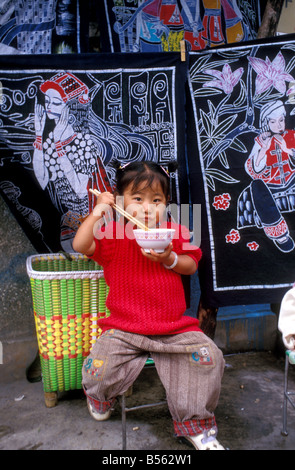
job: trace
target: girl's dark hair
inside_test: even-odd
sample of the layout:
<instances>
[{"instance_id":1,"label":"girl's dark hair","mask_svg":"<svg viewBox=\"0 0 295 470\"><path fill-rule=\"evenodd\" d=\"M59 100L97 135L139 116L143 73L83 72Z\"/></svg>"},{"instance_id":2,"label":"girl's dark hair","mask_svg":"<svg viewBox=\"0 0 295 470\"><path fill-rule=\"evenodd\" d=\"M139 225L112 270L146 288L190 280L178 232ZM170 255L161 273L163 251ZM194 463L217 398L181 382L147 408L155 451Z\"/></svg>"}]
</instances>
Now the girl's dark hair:
<instances>
[{"instance_id":1,"label":"girl's dark hair","mask_svg":"<svg viewBox=\"0 0 295 470\"><path fill-rule=\"evenodd\" d=\"M165 167L154 162L148 161L133 162L125 164L115 161L114 165L116 169L116 190L121 196L127 187L133 182L132 188L135 193L141 183L145 182L147 187L151 186L154 181L159 182L167 201L170 194L170 178L169 174L177 169L178 165L176 161L172 161Z\"/></svg>"}]
</instances>

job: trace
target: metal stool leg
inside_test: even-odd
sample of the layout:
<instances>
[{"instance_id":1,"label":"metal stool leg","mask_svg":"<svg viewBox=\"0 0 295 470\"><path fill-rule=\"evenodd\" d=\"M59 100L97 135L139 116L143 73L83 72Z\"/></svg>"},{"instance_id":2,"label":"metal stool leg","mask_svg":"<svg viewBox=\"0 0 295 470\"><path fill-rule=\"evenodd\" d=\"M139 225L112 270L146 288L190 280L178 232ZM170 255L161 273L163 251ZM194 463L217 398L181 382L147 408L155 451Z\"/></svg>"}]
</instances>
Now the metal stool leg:
<instances>
[{"instance_id":1,"label":"metal stool leg","mask_svg":"<svg viewBox=\"0 0 295 470\"><path fill-rule=\"evenodd\" d=\"M121 400L121 406L122 420L121 418L122 424L122 450L126 450L126 405L125 394L123 394Z\"/></svg>"},{"instance_id":2,"label":"metal stool leg","mask_svg":"<svg viewBox=\"0 0 295 470\"><path fill-rule=\"evenodd\" d=\"M289 359L287 353L285 356L285 364L284 383L284 393L283 412L283 428L281 433L284 437L288 435L287 426L287 414L288 394L288 377Z\"/></svg>"},{"instance_id":3,"label":"metal stool leg","mask_svg":"<svg viewBox=\"0 0 295 470\"><path fill-rule=\"evenodd\" d=\"M140 405L132 407L126 407L125 395L126 394L122 395L121 403L122 415L122 449L126 451L127 440L126 419L126 413L132 411L138 410L146 408L150 408L155 407L162 406L167 404L167 400L160 401L156 403L150 403L142 405Z\"/></svg>"}]
</instances>

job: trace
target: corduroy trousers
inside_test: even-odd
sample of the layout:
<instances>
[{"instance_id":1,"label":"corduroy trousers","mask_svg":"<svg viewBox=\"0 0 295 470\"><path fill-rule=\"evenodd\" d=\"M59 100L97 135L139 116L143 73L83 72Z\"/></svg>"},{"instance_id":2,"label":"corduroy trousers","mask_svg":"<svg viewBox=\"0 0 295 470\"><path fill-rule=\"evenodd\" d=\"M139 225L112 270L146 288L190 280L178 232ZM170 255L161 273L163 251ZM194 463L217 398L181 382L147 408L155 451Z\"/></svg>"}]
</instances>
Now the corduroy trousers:
<instances>
[{"instance_id":1,"label":"corduroy trousers","mask_svg":"<svg viewBox=\"0 0 295 470\"><path fill-rule=\"evenodd\" d=\"M166 392L168 406L173 420L176 436L195 435L216 426L214 411L218 403L224 369L224 359L222 353L211 339L201 332L190 332L165 336L146 336L115 330L108 330L98 339L84 363L83 368L83 387L88 399L97 412L104 413L114 404L116 397L125 393L138 376L150 355L154 361L157 372Z\"/></svg>"}]
</instances>

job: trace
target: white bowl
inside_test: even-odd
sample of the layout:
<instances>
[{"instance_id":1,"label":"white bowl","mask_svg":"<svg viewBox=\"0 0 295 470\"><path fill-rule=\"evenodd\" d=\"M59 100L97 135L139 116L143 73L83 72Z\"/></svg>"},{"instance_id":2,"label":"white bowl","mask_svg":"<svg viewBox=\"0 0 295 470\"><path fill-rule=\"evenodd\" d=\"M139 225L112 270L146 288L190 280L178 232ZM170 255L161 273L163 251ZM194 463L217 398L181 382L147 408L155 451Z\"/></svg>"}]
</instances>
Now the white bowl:
<instances>
[{"instance_id":1,"label":"white bowl","mask_svg":"<svg viewBox=\"0 0 295 470\"><path fill-rule=\"evenodd\" d=\"M166 247L170 244L173 238L175 233L175 229L162 228L154 228L156 229L144 230L140 229L136 229L133 231L137 242L139 246L143 248L145 252L150 253L150 249L153 249L155 252L160 253L164 251Z\"/></svg>"}]
</instances>

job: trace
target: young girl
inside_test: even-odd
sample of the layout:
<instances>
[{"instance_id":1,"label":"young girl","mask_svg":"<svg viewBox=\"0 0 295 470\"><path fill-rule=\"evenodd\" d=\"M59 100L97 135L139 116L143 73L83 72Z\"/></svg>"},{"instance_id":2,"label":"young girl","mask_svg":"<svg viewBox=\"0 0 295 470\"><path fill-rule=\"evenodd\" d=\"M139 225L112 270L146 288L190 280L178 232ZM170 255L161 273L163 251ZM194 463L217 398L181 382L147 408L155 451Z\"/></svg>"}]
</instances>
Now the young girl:
<instances>
[{"instance_id":1,"label":"young girl","mask_svg":"<svg viewBox=\"0 0 295 470\"><path fill-rule=\"evenodd\" d=\"M218 402L224 366L224 360L221 352L211 340L200 330L198 320L184 315L186 304L181 275L190 275L196 272L201 255L200 249L188 243L189 233L185 227L165 221L166 206L169 200L170 179L168 173L160 166L151 162L133 162L117 170L117 182L115 195L107 192L98 195L95 209L78 229L73 245L74 249L87 255L103 266L105 279L109 287L107 305L110 311L110 316L99 321L102 332L83 366L83 385L87 398L88 410L95 420L104 420L108 418L117 396L123 394L135 380L144 366L149 354L153 358L157 371L166 391L168 404L173 420L176 437L184 436L198 449L223 450L216 438L217 430L214 413ZM124 209L151 228L164 224L177 230L173 241L163 253L145 252L136 242L130 222L112 222L98 229L98 223L115 201L115 196L123 196Z\"/></svg>"}]
</instances>

